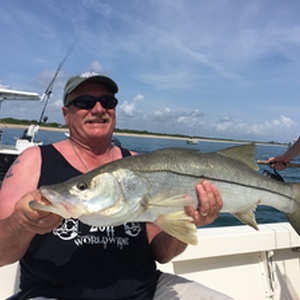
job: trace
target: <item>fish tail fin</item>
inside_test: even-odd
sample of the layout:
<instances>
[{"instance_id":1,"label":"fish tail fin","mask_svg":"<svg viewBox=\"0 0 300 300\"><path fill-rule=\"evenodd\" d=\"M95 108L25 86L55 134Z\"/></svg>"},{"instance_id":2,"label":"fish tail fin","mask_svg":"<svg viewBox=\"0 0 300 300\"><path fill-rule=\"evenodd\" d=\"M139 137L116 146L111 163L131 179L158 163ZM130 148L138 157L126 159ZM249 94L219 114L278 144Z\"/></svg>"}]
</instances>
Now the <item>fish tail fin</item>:
<instances>
[{"instance_id":1,"label":"fish tail fin","mask_svg":"<svg viewBox=\"0 0 300 300\"><path fill-rule=\"evenodd\" d=\"M287 213L285 213L285 215L299 236L300 234L300 183L292 183L295 195L294 200L295 200L292 211Z\"/></svg>"},{"instance_id":2,"label":"fish tail fin","mask_svg":"<svg viewBox=\"0 0 300 300\"><path fill-rule=\"evenodd\" d=\"M182 211L170 214L160 215L155 222L161 229L170 235L187 244L197 245L198 241L197 234L197 229L194 223L192 218Z\"/></svg>"}]
</instances>

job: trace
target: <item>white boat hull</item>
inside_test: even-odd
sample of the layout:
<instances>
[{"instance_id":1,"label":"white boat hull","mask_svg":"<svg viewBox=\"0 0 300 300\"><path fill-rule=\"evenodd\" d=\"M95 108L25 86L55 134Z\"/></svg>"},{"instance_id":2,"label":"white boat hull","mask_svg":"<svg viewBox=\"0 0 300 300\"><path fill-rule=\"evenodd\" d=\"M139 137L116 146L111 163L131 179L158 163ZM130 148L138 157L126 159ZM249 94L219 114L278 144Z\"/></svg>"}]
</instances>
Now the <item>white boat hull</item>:
<instances>
[{"instance_id":1,"label":"white boat hull","mask_svg":"<svg viewBox=\"0 0 300 300\"><path fill-rule=\"evenodd\" d=\"M44 144L40 141L35 141L35 136L39 129L39 125L35 125L31 124L25 131L23 135L23 137L20 137L16 139L15 145L10 145L2 144L1 141L1 134L0 137L0 177L2 178L18 155L19 155L26 149L30 147L35 146L41 145Z\"/></svg>"},{"instance_id":2,"label":"white boat hull","mask_svg":"<svg viewBox=\"0 0 300 300\"><path fill-rule=\"evenodd\" d=\"M239 226L212 228L202 229L198 230L199 242L198 246L189 246L186 251L167 264L158 266L163 271L173 273L198 282L228 295L237 300L261 300L266 299L283 300L293 300L300 299L300 238L289 223L278 223L274 224L269 224L259 225L260 231L256 231L248 226Z\"/></svg>"},{"instance_id":3,"label":"white boat hull","mask_svg":"<svg viewBox=\"0 0 300 300\"><path fill-rule=\"evenodd\" d=\"M191 138L185 141L188 143L186 144L195 145L199 144L199 141L193 138Z\"/></svg>"},{"instance_id":4,"label":"white boat hull","mask_svg":"<svg viewBox=\"0 0 300 300\"><path fill-rule=\"evenodd\" d=\"M189 246L186 251L165 265L158 265L159 269L166 272L174 273L189 279L197 281L211 288L222 292L237 300L261 300L265 299L284 300L295 300L300 299L300 238L288 222L259 225L260 231L256 231L248 226L238 226L198 229L199 242L198 246ZM5 299L18 291L18 263L0 268L0 299Z\"/></svg>"}]
</instances>

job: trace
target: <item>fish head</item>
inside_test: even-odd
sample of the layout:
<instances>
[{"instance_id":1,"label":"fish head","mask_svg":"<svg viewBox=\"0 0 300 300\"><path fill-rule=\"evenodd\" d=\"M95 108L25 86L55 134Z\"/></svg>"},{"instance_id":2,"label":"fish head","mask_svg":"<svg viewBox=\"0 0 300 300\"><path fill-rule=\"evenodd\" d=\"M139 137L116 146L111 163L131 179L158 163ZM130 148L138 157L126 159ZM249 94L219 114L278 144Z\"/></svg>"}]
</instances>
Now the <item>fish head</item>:
<instances>
[{"instance_id":1,"label":"fish head","mask_svg":"<svg viewBox=\"0 0 300 300\"><path fill-rule=\"evenodd\" d=\"M84 214L90 214L101 211L113 206L116 202L120 202L120 196L119 184L115 177L110 173L102 173L95 176L92 176L88 173L71 179L65 182L57 184L45 186L41 186L39 190L42 196L46 198L51 204L43 207L43 210L50 211L60 215L65 218L70 217L77 218Z\"/></svg>"}]
</instances>

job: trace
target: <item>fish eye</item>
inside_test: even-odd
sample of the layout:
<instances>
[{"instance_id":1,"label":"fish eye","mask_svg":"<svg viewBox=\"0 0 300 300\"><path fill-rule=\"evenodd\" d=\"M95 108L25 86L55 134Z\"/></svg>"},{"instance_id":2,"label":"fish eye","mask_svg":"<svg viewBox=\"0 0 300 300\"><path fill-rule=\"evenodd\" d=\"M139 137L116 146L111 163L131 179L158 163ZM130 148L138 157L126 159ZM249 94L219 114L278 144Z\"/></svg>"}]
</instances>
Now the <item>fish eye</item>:
<instances>
[{"instance_id":1,"label":"fish eye","mask_svg":"<svg viewBox=\"0 0 300 300\"><path fill-rule=\"evenodd\" d=\"M87 183L83 182L79 182L76 186L78 190L83 191L87 189L88 187Z\"/></svg>"}]
</instances>

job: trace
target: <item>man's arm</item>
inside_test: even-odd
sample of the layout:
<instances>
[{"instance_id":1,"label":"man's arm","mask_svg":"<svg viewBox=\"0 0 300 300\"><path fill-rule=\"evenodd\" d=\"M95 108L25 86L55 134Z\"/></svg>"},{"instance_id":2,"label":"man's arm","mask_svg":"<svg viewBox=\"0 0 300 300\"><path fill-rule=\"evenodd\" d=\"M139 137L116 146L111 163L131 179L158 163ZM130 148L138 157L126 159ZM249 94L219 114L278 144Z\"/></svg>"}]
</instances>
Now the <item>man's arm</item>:
<instances>
[{"instance_id":1,"label":"man's arm","mask_svg":"<svg viewBox=\"0 0 300 300\"><path fill-rule=\"evenodd\" d=\"M29 207L29 201L34 200L42 202L41 195L36 191L31 193L30 191L36 190L40 171L40 151L38 147L33 147L24 151L16 160L7 173L1 186L0 199L0 266L15 262L21 258L25 254L32 239L36 234L42 234L50 231L58 225L60 221L60 217L52 214L41 212L37 212Z\"/></svg>"},{"instance_id":2,"label":"man's arm","mask_svg":"<svg viewBox=\"0 0 300 300\"><path fill-rule=\"evenodd\" d=\"M60 223L61 218L59 216L49 213L35 211L29 207L29 202L34 199L41 202L41 197L36 190L35 192L26 194L21 200L16 203L14 212L7 218L0 220L0 266L12 263L22 258L26 252L31 241L36 234L44 234L57 227Z\"/></svg>"}]
</instances>

